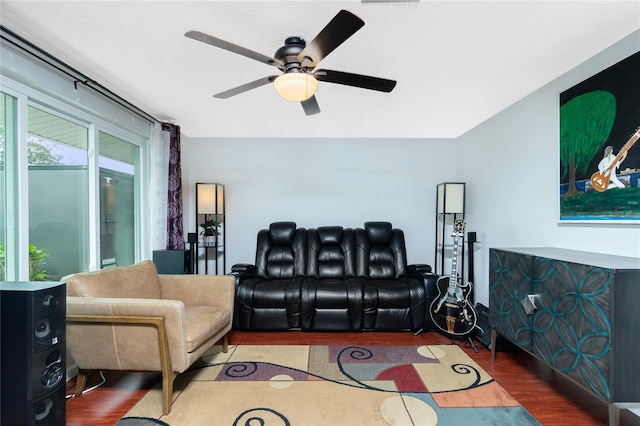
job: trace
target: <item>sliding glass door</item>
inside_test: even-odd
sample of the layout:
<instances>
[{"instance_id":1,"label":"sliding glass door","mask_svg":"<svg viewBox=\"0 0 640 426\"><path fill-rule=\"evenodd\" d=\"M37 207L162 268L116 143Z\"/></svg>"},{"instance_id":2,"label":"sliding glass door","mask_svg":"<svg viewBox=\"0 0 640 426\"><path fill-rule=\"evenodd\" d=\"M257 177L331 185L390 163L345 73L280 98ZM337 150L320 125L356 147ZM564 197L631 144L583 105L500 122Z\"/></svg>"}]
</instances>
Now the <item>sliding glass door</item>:
<instances>
[{"instance_id":1,"label":"sliding glass door","mask_svg":"<svg viewBox=\"0 0 640 426\"><path fill-rule=\"evenodd\" d=\"M98 129L97 125L77 120L71 116L35 103L19 108L20 102L29 102L24 98L20 99L0 92L0 199L4 200L0 208L0 280L58 280L71 273L135 263L140 257L141 246L140 191L140 146L126 140L126 136L114 136L117 132ZM18 122L25 123L21 134ZM25 116L20 119L20 110Z\"/></svg>"}]
</instances>

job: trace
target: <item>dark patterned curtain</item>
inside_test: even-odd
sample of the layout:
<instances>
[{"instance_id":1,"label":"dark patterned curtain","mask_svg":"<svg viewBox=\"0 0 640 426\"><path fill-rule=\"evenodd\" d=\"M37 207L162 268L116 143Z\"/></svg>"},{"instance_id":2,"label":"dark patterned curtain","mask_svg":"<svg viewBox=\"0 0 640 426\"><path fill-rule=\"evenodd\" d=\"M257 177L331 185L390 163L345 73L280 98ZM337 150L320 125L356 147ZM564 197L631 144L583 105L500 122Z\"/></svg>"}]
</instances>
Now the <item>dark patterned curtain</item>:
<instances>
[{"instance_id":1,"label":"dark patterned curtain","mask_svg":"<svg viewBox=\"0 0 640 426\"><path fill-rule=\"evenodd\" d=\"M180 127L169 123L162 123L162 131L169 132L170 140L169 152L168 183L167 214L167 234L166 249L171 250L183 250L185 247L183 229L182 181L181 177L180 150Z\"/></svg>"}]
</instances>

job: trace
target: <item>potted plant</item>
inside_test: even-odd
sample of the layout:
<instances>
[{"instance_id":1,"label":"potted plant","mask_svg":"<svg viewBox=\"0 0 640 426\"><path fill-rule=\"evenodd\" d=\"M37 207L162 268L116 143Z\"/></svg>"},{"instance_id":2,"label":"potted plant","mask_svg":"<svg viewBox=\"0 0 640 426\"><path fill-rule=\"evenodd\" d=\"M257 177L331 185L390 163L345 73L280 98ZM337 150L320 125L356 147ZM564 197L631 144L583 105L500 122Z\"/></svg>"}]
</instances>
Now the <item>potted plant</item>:
<instances>
[{"instance_id":1,"label":"potted plant","mask_svg":"<svg viewBox=\"0 0 640 426\"><path fill-rule=\"evenodd\" d=\"M29 253L30 275L30 281L43 281L48 279L48 275L47 270L44 269L43 266L46 262L49 256L44 249L37 248L34 244L29 244Z\"/></svg>"},{"instance_id":2,"label":"potted plant","mask_svg":"<svg viewBox=\"0 0 640 426\"><path fill-rule=\"evenodd\" d=\"M215 245L216 240L218 233L218 227L221 225L216 220L210 219L212 220L207 220L199 225L202 229L200 233L204 238L204 244L210 244Z\"/></svg>"},{"instance_id":3,"label":"potted plant","mask_svg":"<svg viewBox=\"0 0 640 426\"><path fill-rule=\"evenodd\" d=\"M33 244L29 244L29 281L43 281L48 279L48 273L43 267L49 257L45 250L38 248ZM0 277L3 282L6 278L5 271L5 249L4 244L0 244Z\"/></svg>"}]
</instances>

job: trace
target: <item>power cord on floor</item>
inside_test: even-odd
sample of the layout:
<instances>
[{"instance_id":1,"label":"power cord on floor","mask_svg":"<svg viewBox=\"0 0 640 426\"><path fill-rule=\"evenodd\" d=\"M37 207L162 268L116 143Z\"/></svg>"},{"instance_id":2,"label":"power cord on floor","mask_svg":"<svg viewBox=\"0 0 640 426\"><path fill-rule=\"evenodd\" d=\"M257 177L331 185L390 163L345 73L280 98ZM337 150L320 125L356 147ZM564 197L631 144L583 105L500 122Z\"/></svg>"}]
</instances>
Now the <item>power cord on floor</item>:
<instances>
[{"instance_id":1,"label":"power cord on floor","mask_svg":"<svg viewBox=\"0 0 640 426\"><path fill-rule=\"evenodd\" d=\"M101 370L99 373L101 377L101 382L89 388L85 389L82 393L83 396L86 393L90 392L100 387L105 383L106 383L106 379L103 372ZM73 394L66 395L66 400L68 400L76 396L75 393L71 393Z\"/></svg>"}]
</instances>

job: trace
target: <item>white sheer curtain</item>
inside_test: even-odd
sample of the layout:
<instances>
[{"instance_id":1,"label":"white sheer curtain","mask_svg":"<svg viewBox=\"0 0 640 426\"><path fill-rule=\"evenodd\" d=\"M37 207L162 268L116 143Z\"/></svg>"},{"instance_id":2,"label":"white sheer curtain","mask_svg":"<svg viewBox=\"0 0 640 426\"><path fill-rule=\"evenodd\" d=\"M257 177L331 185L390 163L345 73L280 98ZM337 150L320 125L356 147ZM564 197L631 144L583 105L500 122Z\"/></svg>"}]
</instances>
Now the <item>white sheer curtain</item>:
<instances>
[{"instance_id":1,"label":"white sheer curtain","mask_svg":"<svg viewBox=\"0 0 640 426\"><path fill-rule=\"evenodd\" d=\"M168 132L163 132L161 123L155 123L149 145L150 171L149 187L148 191L149 197L149 226L150 246L151 250L161 250L166 248L167 230L167 203L168 181L169 145L169 136Z\"/></svg>"}]
</instances>

